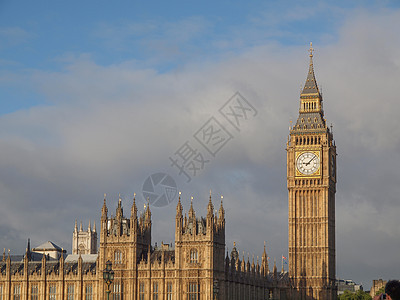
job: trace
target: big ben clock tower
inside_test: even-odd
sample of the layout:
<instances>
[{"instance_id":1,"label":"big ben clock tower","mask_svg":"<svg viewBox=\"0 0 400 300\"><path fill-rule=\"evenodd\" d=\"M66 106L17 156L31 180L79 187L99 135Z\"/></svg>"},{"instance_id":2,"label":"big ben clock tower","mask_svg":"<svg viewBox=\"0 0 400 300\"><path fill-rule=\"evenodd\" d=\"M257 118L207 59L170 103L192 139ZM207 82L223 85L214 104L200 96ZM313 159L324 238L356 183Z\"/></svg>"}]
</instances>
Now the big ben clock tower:
<instances>
[{"instance_id":1,"label":"big ben clock tower","mask_svg":"<svg viewBox=\"0 0 400 300\"><path fill-rule=\"evenodd\" d=\"M315 78L313 63L313 51L312 44L310 44L310 62L306 81L300 96L300 102L299 115L296 123L291 129L287 144L287 179L289 203L289 273L294 292L293 299L336 299L335 274L335 203L336 181L336 148L332 132L326 124L322 103L323 100Z\"/></svg>"}]
</instances>

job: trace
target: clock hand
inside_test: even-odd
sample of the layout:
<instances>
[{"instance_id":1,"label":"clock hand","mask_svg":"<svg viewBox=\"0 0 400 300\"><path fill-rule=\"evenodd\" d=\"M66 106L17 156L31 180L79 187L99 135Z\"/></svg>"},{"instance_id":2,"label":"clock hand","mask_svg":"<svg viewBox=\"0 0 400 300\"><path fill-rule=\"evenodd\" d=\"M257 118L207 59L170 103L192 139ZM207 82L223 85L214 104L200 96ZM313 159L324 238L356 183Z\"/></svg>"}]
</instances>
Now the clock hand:
<instances>
[{"instance_id":1,"label":"clock hand","mask_svg":"<svg viewBox=\"0 0 400 300\"><path fill-rule=\"evenodd\" d=\"M305 164L308 165L316 158L316 154L308 163Z\"/></svg>"}]
</instances>

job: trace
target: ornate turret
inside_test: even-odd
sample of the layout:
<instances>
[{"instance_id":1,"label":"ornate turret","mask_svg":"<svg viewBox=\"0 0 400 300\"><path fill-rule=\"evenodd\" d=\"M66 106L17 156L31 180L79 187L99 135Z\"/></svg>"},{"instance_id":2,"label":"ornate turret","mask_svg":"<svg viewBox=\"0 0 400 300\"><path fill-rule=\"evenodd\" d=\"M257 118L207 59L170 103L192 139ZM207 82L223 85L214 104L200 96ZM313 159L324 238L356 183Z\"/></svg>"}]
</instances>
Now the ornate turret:
<instances>
[{"instance_id":1,"label":"ornate turret","mask_svg":"<svg viewBox=\"0 0 400 300\"><path fill-rule=\"evenodd\" d=\"M64 274L64 250L63 248L60 256L59 261L60 274Z\"/></svg>"},{"instance_id":2,"label":"ornate turret","mask_svg":"<svg viewBox=\"0 0 400 300\"><path fill-rule=\"evenodd\" d=\"M236 247L236 242L234 242L233 245L234 245L231 252L231 259L236 260L234 261L238 260L239 256L239 254Z\"/></svg>"},{"instance_id":3,"label":"ornate turret","mask_svg":"<svg viewBox=\"0 0 400 300\"><path fill-rule=\"evenodd\" d=\"M151 213L150 208L149 199L147 199L148 201L147 207L145 213L145 224L151 224Z\"/></svg>"},{"instance_id":4,"label":"ornate turret","mask_svg":"<svg viewBox=\"0 0 400 300\"><path fill-rule=\"evenodd\" d=\"M211 191L210 189L209 203L208 201L207 210L207 215L206 220L207 232L210 236L213 235L215 227L214 226L214 222L216 222L216 218L214 216L214 207L212 201L211 195Z\"/></svg>"},{"instance_id":5,"label":"ornate turret","mask_svg":"<svg viewBox=\"0 0 400 300\"><path fill-rule=\"evenodd\" d=\"M265 276L269 273L268 258L266 251L266 243L264 240L264 250L262 256L261 265L261 269L263 276Z\"/></svg>"},{"instance_id":6,"label":"ornate turret","mask_svg":"<svg viewBox=\"0 0 400 300\"><path fill-rule=\"evenodd\" d=\"M212 202L211 195L211 191L210 189L209 203L208 201L207 212L207 217L209 218L213 216L213 210L214 208Z\"/></svg>"},{"instance_id":7,"label":"ornate turret","mask_svg":"<svg viewBox=\"0 0 400 300\"><path fill-rule=\"evenodd\" d=\"M27 260L30 261L31 261L32 256L30 244L30 239L28 239L27 247L26 251L26 255L25 255Z\"/></svg>"},{"instance_id":8,"label":"ornate turret","mask_svg":"<svg viewBox=\"0 0 400 300\"><path fill-rule=\"evenodd\" d=\"M245 272L245 266L246 268L245 264L246 266L244 252L243 250L242 260L241 271L244 272Z\"/></svg>"},{"instance_id":9,"label":"ornate turret","mask_svg":"<svg viewBox=\"0 0 400 300\"><path fill-rule=\"evenodd\" d=\"M101 214L101 218L102 220L106 220L107 218L108 210L106 204L106 194L104 194L104 202L102 208Z\"/></svg>"},{"instance_id":10,"label":"ornate turret","mask_svg":"<svg viewBox=\"0 0 400 300\"><path fill-rule=\"evenodd\" d=\"M225 218L225 212L223 206L223 196L221 196L221 202L219 210L219 222L223 222L224 224Z\"/></svg>"},{"instance_id":11,"label":"ornate turret","mask_svg":"<svg viewBox=\"0 0 400 300\"><path fill-rule=\"evenodd\" d=\"M122 202L120 194L119 193L118 207L117 205L116 213L116 217L117 219L121 219L123 217L123 213Z\"/></svg>"},{"instance_id":12,"label":"ornate turret","mask_svg":"<svg viewBox=\"0 0 400 300\"><path fill-rule=\"evenodd\" d=\"M135 200L136 196L136 193L134 193L133 203L131 209L131 220L136 220L137 218L137 213L136 198Z\"/></svg>"},{"instance_id":13,"label":"ornate turret","mask_svg":"<svg viewBox=\"0 0 400 300\"><path fill-rule=\"evenodd\" d=\"M42 257L41 264L41 273L42 277L45 277L46 275L46 256L44 252Z\"/></svg>"},{"instance_id":14,"label":"ornate turret","mask_svg":"<svg viewBox=\"0 0 400 300\"><path fill-rule=\"evenodd\" d=\"M184 224L183 223L183 216L182 211L183 213L183 208L181 202L181 192L179 192L178 203L176 209L176 215L175 240L180 240L181 235L183 231Z\"/></svg>"},{"instance_id":15,"label":"ornate turret","mask_svg":"<svg viewBox=\"0 0 400 300\"><path fill-rule=\"evenodd\" d=\"M255 266L254 255L254 253L252 257L251 270L253 272L255 272Z\"/></svg>"},{"instance_id":16,"label":"ornate turret","mask_svg":"<svg viewBox=\"0 0 400 300\"><path fill-rule=\"evenodd\" d=\"M97 234L95 226L95 223L93 223L93 231L92 229L90 219L89 221L87 230L83 231L82 220L80 223L80 228L78 232L77 225L77 220L75 223L72 241L72 254L97 254ZM102 220L102 224L107 221ZM107 225L102 225L105 226Z\"/></svg>"},{"instance_id":17,"label":"ornate turret","mask_svg":"<svg viewBox=\"0 0 400 300\"><path fill-rule=\"evenodd\" d=\"M246 269L248 272L251 271L250 267L251 267L249 258L249 254L248 252L248 257L246 267Z\"/></svg>"},{"instance_id":18,"label":"ornate turret","mask_svg":"<svg viewBox=\"0 0 400 300\"><path fill-rule=\"evenodd\" d=\"M178 218L182 217L182 213L183 209L181 202L181 192L179 192L178 205L177 203L176 214L176 218L180 217Z\"/></svg>"},{"instance_id":19,"label":"ornate turret","mask_svg":"<svg viewBox=\"0 0 400 300\"><path fill-rule=\"evenodd\" d=\"M229 253L228 249L226 254L225 261L225 272L228 272L230 263Z\"/></svg>"},{"instance_id":20,"label":"ornate turret","mask_svg":"<svg viewBox=\"0 0 400 300\"><path fill-rule=\"evenodd\" d=\"M135 241L137 239L138 225L138 219L136 201L136 193L134 193L133 202L131 207L130 224L130 231L131 239Z\"/></svg>"},{"instance_id":21,"label":"ornate turret","mask_svg":"<svg viewBox=\"0 0 400 300\"><path fill-rule=\"evenodd\" d=\"M191 204L188 214L189 221L192 220L196 219L195 218L195 212L193 208L193 197L191 197Z\"/></svg>"}]
</instances>

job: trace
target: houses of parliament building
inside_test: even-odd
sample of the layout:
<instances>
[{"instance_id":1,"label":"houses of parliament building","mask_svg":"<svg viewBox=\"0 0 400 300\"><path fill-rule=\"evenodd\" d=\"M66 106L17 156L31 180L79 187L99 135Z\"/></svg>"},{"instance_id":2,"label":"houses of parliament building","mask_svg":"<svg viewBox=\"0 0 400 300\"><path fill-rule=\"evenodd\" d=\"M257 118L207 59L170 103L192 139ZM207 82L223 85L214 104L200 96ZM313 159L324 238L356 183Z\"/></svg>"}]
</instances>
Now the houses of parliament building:
<instances>
[{"instance_id":1,"label":"houses of parliament building","mask_svg":"<svg viewBox=\"0 0 400 300\"><path fill-rule=\"evenodd\" d=\"M75 223L72 245L72 254L67 255L65 250L50 242L31 249L29 241L25 255L17 256L4 253L0 263L0 300L59 300L97 300L110 298L117 300L195 300L311 299L336 300L335 273L335 221L336 149L332 132L326 124L322 103L322 97L315 79L313 63L313 49L310 45L310 62L305 85L300 96L299 116L296 123L291 127L286 147L287 153L287 169L289 240L289 268L287 272L277 270L276 264L270 267L265 247L260 259L240 257L235 245L230 253L225 253L225 213L222 198L216 213L211 195L208 200L206 217L197 216L192 203L186 216L182 207L180 194L176 210L174 244L151 245L152 226L151 211L149 206L139 215L134 198L128 214L124 213L120 198L117 202L115 216L110 216L105 198L101 209L100 228L96 229L95 223L86 230ZM110 262L114 275L112 281L108 286L103 278L106 262Z\"/></svg>"}]
</instances>

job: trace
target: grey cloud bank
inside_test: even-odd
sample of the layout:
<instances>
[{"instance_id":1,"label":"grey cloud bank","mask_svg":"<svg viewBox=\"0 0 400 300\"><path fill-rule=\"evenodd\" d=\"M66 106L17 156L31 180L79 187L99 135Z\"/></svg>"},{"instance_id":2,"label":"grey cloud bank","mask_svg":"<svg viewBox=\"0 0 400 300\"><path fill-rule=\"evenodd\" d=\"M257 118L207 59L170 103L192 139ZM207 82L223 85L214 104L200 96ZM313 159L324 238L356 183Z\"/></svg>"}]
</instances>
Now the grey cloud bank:
<instances>
[{"instance_id":1,"label":"grey cloud bank","mask_svg":"<svg viewBox=\"0 0 400 300\"><path fill-rule=\"evenodd\" d=\"M103 193L107 193L109 212L116 208L118 193L122 195L125 212L129 211L134 192L140 193L144 181L152 172L163 171L174 176L182 193L184 210L189 210L190 196L194 196L194 208L198 214L205 214L210 188L216 205L223 193L226 212L228 249L236 241L240 252L261 255L264 239L271 258L287 255L287 203L285 146L289 124L297 118L300 86L304 84L308 66L306 47L287 47L270 44L253 48L220 61L186 65L183 69L159 74L150 69L140 69L130 62L105 67L84 56L71 61L64 72L52 73L33 71L30 79L48 100L49 104L0 116L0 235L0 248L11 248L12 253L25 251L27 237L35 245L50 240L67 249L71 248L74 220L99 220ZM317 81L324 93L324 108L328 123L332 123L338 150L338 182L336 200L337 276L361 281L367 288L375 277L395 278L400 267L398 256L400 242L399 169L400 130L397 122L399 110L400 40L396 29L400 27L400 14L388 12L376 16L360 13L343 25L338 41L316 46L315 67ZM206 169L189 184L170 166L168 157L214 114L237 90L257 108L258 114L221 151ZM172 242L176 201L161 209L153 208L153 242Z\"/></svg>"}]
</instances>

